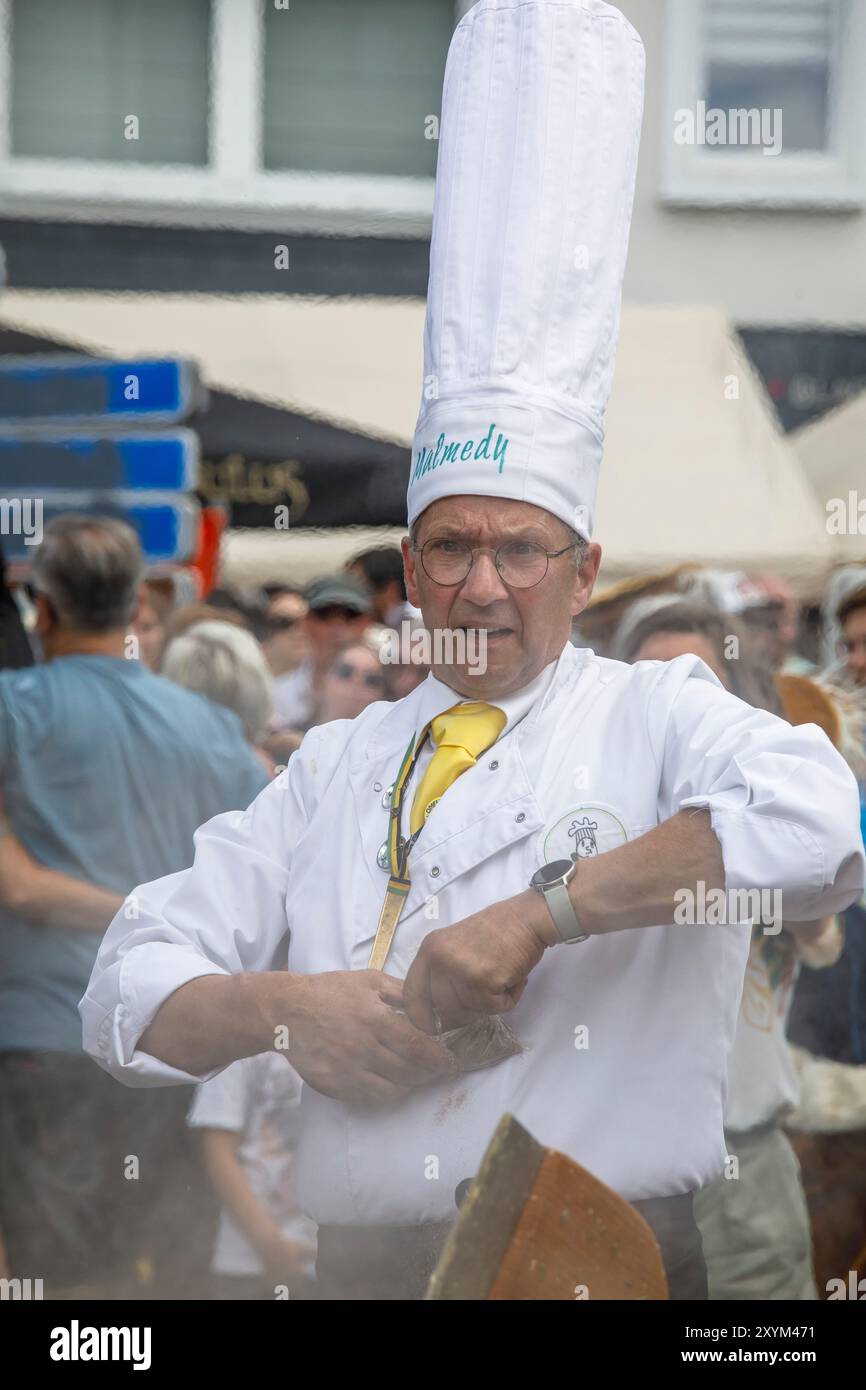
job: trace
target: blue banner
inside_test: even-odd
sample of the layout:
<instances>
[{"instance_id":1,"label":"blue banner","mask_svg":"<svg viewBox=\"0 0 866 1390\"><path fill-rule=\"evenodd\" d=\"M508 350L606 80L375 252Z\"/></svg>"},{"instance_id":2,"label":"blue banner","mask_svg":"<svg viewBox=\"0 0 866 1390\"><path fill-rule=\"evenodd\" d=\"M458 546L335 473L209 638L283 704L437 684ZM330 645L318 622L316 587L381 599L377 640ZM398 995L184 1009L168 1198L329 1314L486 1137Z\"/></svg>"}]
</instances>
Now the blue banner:
<instances>
[{"instance_id":1,"label":"blue banner","mask_svg":"<svg viewBox=\"0 0 866 1390\"><path fill-rule=\"evenodd\" d=\"M29 564L46 526L54 517L73 512L115 517L130 524L138 533L146 564L181 563L194 558L198 539L199 507L196 501L174 496L153 495L145 500L145 494L101 493L94 494L57 492L46 492L43 496L0 497L0 534L5 561L14 564Z\"/></svg>"},{"instance_id":2,"label":"blue banner","mask_svg":"<svg viewBox=\"0 0 866 1390\"><path fill-rule=\"evenodd\" d=\"M175 423L206 404L206 396L193 363L180 359L105 361L71 355L0 358L0 425L88 424L101 421L124 422Z\"/></svg>"},{"instance_id":3,"label":"blue banner","mask_svg":"<svg viewBox=\"0 0 866 1390\"><path fill-rule=\"evenodd\" d=\"M26 437L0 436L0 494L8 496L18 492L34 497L52 489L100 489L136 491L193 491L198 485L199 444L193 431L179 430L169 433L110 435L64 435L54 432Z\"/></svg>"}]
</instances>

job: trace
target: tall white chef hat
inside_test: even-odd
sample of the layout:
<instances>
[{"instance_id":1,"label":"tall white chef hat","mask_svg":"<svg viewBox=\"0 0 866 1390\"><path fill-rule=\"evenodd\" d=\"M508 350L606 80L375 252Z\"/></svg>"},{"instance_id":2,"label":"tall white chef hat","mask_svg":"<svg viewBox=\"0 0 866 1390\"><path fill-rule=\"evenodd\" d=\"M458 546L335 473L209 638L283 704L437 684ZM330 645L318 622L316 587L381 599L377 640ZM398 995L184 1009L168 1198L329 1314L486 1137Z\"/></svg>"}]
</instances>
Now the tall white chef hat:
<instances>
[{"instance_id":1,"label":"tall white chef hat","mask_svg":"<svg viewBox=\"0 0 866 1390\"><path fill-rule=\"evenodd\" d=\"M529 501L551 512L587 538L591 533L603 439L603 417L612 377L639 141L643 94L644 54L640 38L618 10L598 0L481 0L457 26L449 49L443 93L425 333L424 387L412 454L408 498L409 525L436 499L468 493Z\"/></svg>"}]
</instances>

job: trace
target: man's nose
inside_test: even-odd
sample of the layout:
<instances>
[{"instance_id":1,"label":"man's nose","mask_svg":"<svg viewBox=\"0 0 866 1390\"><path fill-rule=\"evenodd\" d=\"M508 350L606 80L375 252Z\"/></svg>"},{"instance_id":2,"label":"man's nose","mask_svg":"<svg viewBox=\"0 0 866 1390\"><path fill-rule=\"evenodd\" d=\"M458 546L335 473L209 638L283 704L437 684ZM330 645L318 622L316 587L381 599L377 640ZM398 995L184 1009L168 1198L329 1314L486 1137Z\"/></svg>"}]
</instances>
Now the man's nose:
<instances>
[{"instance_id":1,"label":"man's nose","mask_svg":"<svg viewBox=\"0 0 866 1390\"><path fill-rule=\"evenodd\" d=\"M462 587L461 596L479 606L485 606L510 597L509 591L498 572L492 555L485 552L477 554L469 574Z\"/></svg>"}]
</instances>

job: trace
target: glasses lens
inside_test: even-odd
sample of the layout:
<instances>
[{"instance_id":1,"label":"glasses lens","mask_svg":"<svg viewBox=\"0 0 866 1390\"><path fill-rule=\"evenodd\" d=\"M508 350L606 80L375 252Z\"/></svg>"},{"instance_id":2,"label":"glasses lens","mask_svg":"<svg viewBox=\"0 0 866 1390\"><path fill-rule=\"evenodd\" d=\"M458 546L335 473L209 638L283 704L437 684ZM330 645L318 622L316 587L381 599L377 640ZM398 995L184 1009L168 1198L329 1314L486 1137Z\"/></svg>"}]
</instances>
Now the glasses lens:
<instances>
[{"instance_id":1,"label":"glasses lens","mask_svg":"<svg viewBox=\"0 0 866 1390\"><path fill-rule=\"evenodd\" d=\"M546 573L548 565L548 558L544 549L536 543L515 541L504 545L497 552L499 573L505 583L514 587L530 587L540 582Z\"/></svg>"},{"instance_id":2,"label":"glasses lens","mask_svg":"<svg viewBox=\"0 0 866 1390\"><path fill-rule=\"evenodd\" d=\"M445 585L460 584L467 576L471 567L472 557L470 548L462 542L450 539L432 539L425 544L422 551L422 561L425 571L433 581Z\"/></svg>"},{"instance_id":3,"label":"glasses lens","mask_svg":"<svg viewBox=\"0 0 866 1390\"><path fill-rule=\"evenodd\" d=\"M381 689L384 685L384 676L376 672L362 670L348 661L342 661L335 664L333 668L333 675L340 680L347 680L360 678L363 684L371 689Z\"/></svg>"},{"instance_id":4,"label":"glasses lens","mask_svg":"<svg viewBox=\"0 0 866 1390\"><path fill-rule=\"evenodd\" d=\"M335 604L322 607L312 611L312 616L321 621L329 621L333 619L339 619L343 621L347 621L358 618L359 614L355 611L344 606Z\"/></svg>"}]
</instances>

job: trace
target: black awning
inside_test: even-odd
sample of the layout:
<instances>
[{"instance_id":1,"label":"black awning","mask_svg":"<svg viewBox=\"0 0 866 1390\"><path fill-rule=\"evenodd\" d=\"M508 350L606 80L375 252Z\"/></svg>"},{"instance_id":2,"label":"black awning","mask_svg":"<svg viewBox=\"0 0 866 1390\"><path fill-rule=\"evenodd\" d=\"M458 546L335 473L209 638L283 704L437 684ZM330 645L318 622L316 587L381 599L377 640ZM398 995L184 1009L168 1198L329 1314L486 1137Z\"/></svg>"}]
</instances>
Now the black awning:
<instances>
[{"instance_id":1,"label":"black awning","mask_svg":"<svg viewBox=\"0 0 866 1390\"><path fill-rule=\"evenodd\" d=\"M202 445L201 491L210 500L229 504L231 525L275 527L275 506L290 506L289 524L313 527L405 525L410 449L291 411L212 390L208 411L193 417L189 423L198 432Z\"/></svg>"}]
</instances>

